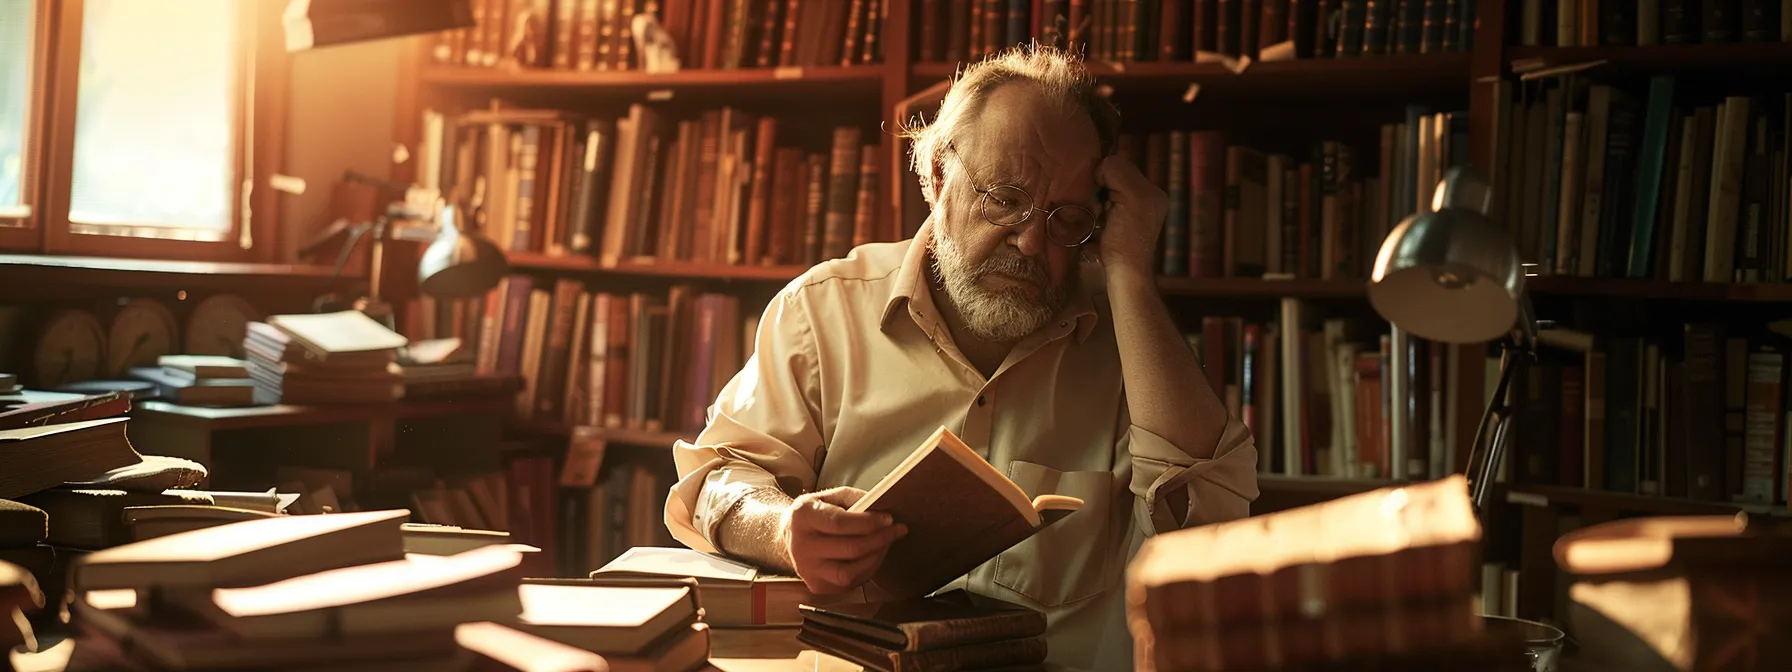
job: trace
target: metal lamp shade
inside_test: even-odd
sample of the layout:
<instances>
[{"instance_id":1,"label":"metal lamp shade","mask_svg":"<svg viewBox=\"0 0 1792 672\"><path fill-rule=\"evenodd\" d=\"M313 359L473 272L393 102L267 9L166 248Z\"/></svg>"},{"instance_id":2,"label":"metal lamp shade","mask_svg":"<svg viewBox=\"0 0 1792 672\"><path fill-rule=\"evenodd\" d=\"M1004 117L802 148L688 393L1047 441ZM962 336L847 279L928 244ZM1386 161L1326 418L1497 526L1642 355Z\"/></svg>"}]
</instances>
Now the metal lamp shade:
<instances>
[{"instance_id":1,"label":"metal lamp shade","mask_svg":"<svg viewBox=\"0 0 1792 672\"><path fill-rule=\"evenodd\" d=\"M475 232L460 230L456 225L457 209L450 207L442 210L440 232L424 252L419 263L420 286L423 292L438 298L449 299L469 298L482 295L497 285L510 269L502 252L494 243Z\"/></svg>"},{"instance_id":2,"label":"metal lamp shade","mask_svg":"<svg viewBox=\"0 0 1792 672\"><path fill-rule=\"evenodd\" d=\"M1373 268L1368 295L1373 308L1393 325L1423 339L1452 343L1479 343L1499 339L1511 332L1520 315L1525 273L1510 234L1486 215L1489 186L1467 170L1453 169L1438 186L1431 211L1418 213L1402 221L1384 240Z\"/></svg>"}]
</instances>

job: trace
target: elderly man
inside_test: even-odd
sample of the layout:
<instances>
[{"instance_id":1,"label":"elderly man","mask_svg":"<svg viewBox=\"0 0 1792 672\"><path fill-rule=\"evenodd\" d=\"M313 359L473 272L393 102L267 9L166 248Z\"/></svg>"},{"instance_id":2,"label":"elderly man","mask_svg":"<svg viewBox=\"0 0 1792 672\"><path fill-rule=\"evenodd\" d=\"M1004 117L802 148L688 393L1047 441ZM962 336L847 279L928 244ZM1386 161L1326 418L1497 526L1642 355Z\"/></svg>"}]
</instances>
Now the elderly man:
<instances>
[{"instance_id":1,"label":"elderly man","mask_svg":"<svg viewBox=\"0 0 1792 672\"><path fill-rule=\"evenodd\" d=\"M760 323L755 355L722 391L699 438L675 450L680 479L668 498L666 521L677 540L699 550L719 552L800 577L816 593L838 593L864 584L905 529L883 515L845 510L941 425L945 425L1030 495L1053 493L1081 498L1085 507L949 585L1038 609L1048 615L1048 663L1076 669L1131 670L1132 644L1124 622L1123 574L1146 535L1245 516L1257 493L1254 443L1244 424L1229 416L1155 290L1153 261L1167 196L1114 151L1119 116L1094 90L1094 82L1075 57L1045 46L1008 51L968 68L950 89L933 124L913 131L913 165L932 213L912 241L866 245L808 271L773 298Z\"/></svg>"}]
</instances>

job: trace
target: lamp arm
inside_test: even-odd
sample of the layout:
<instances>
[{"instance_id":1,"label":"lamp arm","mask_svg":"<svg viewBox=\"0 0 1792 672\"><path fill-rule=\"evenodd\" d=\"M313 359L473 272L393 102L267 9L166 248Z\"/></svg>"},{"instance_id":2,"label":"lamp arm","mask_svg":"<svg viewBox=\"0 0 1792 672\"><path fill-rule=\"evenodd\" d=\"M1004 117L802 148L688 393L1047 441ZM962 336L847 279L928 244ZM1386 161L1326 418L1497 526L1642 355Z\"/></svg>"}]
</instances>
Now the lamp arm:
<instances>
[{"instance_id":1,"label":"lamp arm","mask_svg":"<svg viewBox=\"0 0 1792 672\"><path fill-rule=\"evenodd\" d=\"M1511 344L1502 344L1500 378L1475 433L1465 472L1470 481L1470 497L1477 514L1484 511L1488 489L1509 442L1511 409L1505 401L1513 379L1528 365L1534 351Z\"/></svg>"},{"instance_id":2,"label":"lamp arm","mask_svg":"<svg viewBox=\"0 0 1792 672\"><path fill-rule=\"evenodd\" d=\"M373 228L374 222L366 222L352 226L347 233L348 237L342 246L332 277L340 277L347 263L363 237Z\"/></svg>"}]
</instances>

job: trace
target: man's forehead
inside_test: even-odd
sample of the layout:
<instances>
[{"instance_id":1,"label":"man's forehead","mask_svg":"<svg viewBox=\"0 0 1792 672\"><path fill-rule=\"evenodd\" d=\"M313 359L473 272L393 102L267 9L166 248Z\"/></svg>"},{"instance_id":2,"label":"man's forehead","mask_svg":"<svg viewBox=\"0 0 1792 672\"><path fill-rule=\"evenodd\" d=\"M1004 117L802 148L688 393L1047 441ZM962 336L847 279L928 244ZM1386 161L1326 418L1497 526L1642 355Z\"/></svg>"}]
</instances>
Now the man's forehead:
<instances>
[{"instance_id":1,"label":"man's forehead","mask_svg":"<svg viewBox=\"0 0 1792 672\"><path fill-rule=\"evenodd\" d=\"M979 148L994 151L1028 151L1044 146L1062 155L1060 159L1079 154L1095 154L1099 152L1099 143L1093 123L1086 114L1075 106L1055 103L1035 86L1017 83L1000 86L991 92L972 124L975 131L968 140Z\"/></svg>"}]
</instances>

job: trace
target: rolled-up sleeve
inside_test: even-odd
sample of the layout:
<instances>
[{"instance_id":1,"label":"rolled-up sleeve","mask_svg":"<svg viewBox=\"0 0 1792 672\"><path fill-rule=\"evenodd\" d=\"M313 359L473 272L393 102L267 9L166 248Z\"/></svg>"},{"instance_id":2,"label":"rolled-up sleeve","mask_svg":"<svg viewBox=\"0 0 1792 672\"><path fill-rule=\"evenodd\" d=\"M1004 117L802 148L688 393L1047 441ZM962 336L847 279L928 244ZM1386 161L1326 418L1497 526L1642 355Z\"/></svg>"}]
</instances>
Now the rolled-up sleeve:
<instances>
[{"instance_id":1,"label":"rolled-up sleeve","mask_svg":"<svg viewBox=\"0 0 1792 672\"><path fill-rule=\"evenodd\" d=\"M1229 418L1213 458L1197 459L1164 437L1136 425L1128 425L1126 439L1133 466L1130 488L1135 498L1134 516L1137 524L1149 535L1216 522L1248 517L1250 504L1259 494L1256 476L1257 453L1252 434L1238 418ZM1179 513L1171 509L1168 496L1179 489L1186 491L1187 509Z\"/></svg>"},{"instance_id":2,"label":"rolled-up sleeve","mask_svg":"<svg viewBox=\"0 0 1792 672\"><path fill-rule=\"evenodd\" d=\"M718 526L747 493L772 486L794 495L812 488L816 475L813 458L823 443L818 416L818 388L813 329L795 282L768 305L757 330L754 354L722 390L708 412L707 426L692 443L680 441L674 446L674 464L680 479L670 489L665 509L665 523L674 538L692 549L719 553Z\"/></svg>"}]
</instances>

